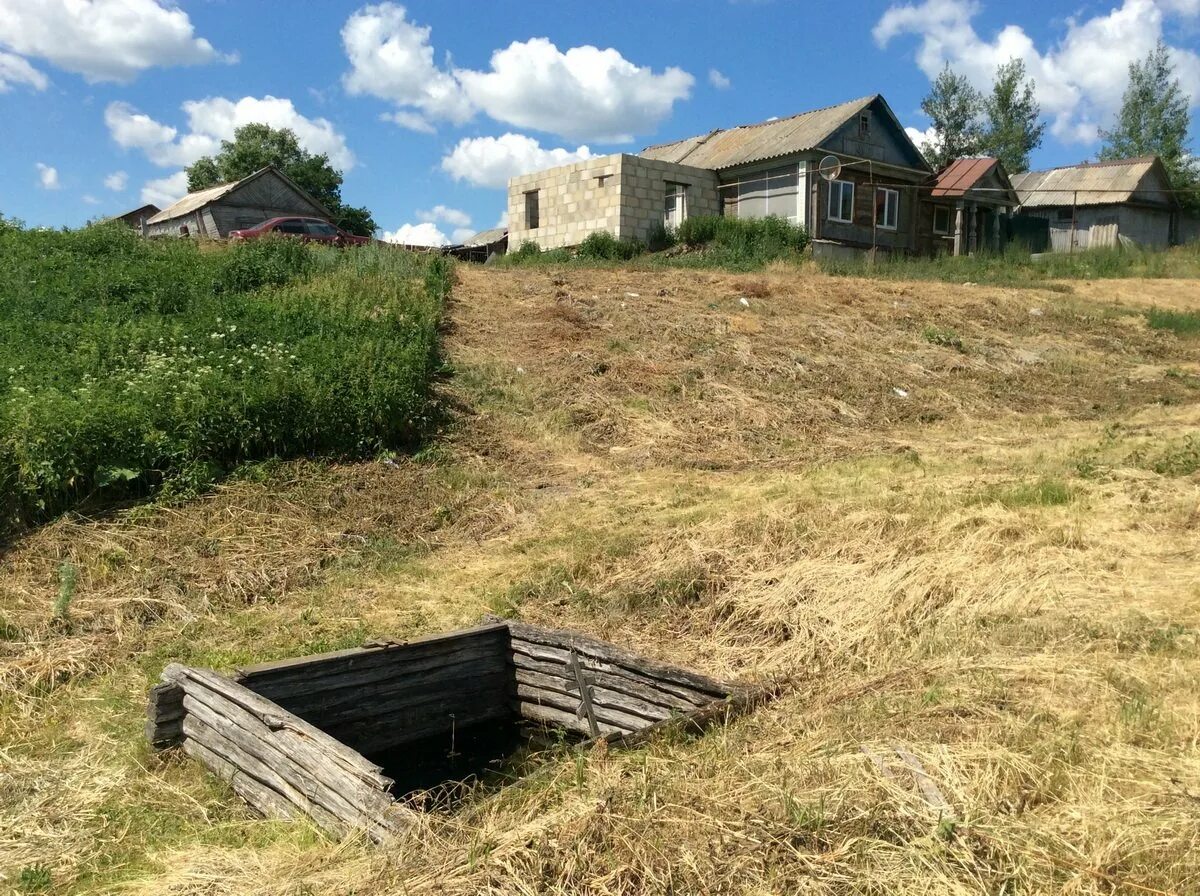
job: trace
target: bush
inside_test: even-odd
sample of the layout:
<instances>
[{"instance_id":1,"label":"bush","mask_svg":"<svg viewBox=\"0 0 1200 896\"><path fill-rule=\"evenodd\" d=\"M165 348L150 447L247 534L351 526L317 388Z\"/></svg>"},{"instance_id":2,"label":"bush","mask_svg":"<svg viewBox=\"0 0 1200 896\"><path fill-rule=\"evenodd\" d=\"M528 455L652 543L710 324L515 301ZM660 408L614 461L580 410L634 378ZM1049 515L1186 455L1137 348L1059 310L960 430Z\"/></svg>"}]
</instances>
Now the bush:
<instances>
[{"instance_id":1,"label":"bush","mask_svg":"<svg viewBox=\"0 0 1200 896\"><path fill-rule=\"evenodd\" d=\"M716 216L687 218L677 229L676 239L693 249L704 249L707 263L738 270L756 269L772 261L797 257L808 245L809 237L805 228L774 216L758 219L742 219Z\"/></svg>"},{"instance_id":2,"label":"bush","mask_svg":"<svg viewBox=\"0 0 1200 896\"><path fill-rule=\"evenodd\" d=\"M534 241L525 239L514 253L510 253L510 256L519 260L527 260L535 258L541 254L541 247Z\"/></svg>"},{"instance_id":3,"label":"bush","mask_svg":"<svg viewBox=\"0 0 1200 896\"><path fill-rule=\"evenodd\" d=\"M0 229L0 531L44 519L91 497L106 500L142 496L166 487L179 494L202 488L235 465L249 459L316 455L354 457L413 444L425 430L430 412L429 384L437 365L437 324L451 274L448 261L377 246L345 251L274 239L210 252L187 240L146 241L122 227L95 227L69 233L5 227Z\"/></svg>"},{"instance_id":4,"label":"bush","mask_svg":"<svg viewBox=\"0 0 1200 896\"><path fill-rule=\"evenodd\" d=\"M628 239L619 240L607 231L594 231L587 236L578 247L577 252L578 257L586 259L618 261L631 259L644 252L644 246L640 241Z\"/></svg>"},{"instance_id":5,"label":"bush","mask_svg":"<svg viewBox=\"0 0 1200 896\"><path fill-rule=\"evenodd\" d=\"M656 222L651 228L647 236L647 247L650 252L659 252L672 247L676 244L676 234L662 222Z\"/></svg>"}]
</instances>

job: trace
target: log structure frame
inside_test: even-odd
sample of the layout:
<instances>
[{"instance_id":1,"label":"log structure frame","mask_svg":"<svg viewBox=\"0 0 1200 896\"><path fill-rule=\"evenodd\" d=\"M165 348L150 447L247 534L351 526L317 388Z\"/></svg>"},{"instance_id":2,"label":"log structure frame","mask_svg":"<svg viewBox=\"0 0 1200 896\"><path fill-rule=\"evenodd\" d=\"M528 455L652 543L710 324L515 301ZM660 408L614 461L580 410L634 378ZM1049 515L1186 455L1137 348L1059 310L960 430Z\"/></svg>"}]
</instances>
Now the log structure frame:
<instances>
[{"instance_id":1,"label":"log structure frame","mask_svg":"<svg viewBox=\"0 0 1200 896\"><path fill-rule=\"evenodd\" d=\"M753 690L648 659L610 643L575 633L490 617L482 626L403 642L373 642L359 648L262 664L237 670L232 676L171 663L149 694L146 733L153 750L178 747L228 783L249 804L266 817L293 818L305 815L336 838L360 831L376 842L387 841L406 828L416 812L395 800L392 779L366 755L398 749L469 726L522 719L563 729L612 744L639 744L666 727L681 726L695 730L745 711L769 694L766 690Z\"/></svg>"}]
</instances>

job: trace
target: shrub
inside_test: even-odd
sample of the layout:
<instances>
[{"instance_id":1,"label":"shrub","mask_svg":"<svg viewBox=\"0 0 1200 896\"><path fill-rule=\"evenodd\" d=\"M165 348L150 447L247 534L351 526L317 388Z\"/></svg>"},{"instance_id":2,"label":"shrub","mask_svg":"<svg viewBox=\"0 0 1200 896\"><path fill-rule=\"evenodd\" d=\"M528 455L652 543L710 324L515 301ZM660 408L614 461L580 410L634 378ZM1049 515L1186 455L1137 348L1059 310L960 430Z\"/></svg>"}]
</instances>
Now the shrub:
<instances>
[{"instance_id":1,"label":"shrub","mask_svg":"<svg viewBox=\"0 0 1200 896\"><path fill-rule=\"evenodd\" d=\"M587 236L578 247L577 252L578 257L587 259L616 261L632 259L644 251L644 246L638 240L624 239L619 240L607 231L594 231Z\"/></svg>"},{"instance_id":2,"label":"shrub","mask_svg":"<svg viewBox=\"0 0 1200 896\"><path fill-rule=\"evenodd\" d=\"M437 364L437 324L452 272L448 261L380 247L343 251L275 239L208 252L185 240L147 241L120 227L95 227L73 232L33 231L0 228L0 530L41 520L90 498L109 500L146 495L162 489L187 495L246 459L319 455L353 457L418 441L430 415L429 385Z\"/></svg>"},{"instance_id":3,"label":"shrub","mask_svg":"<svg viewBox=\"0 0 1200 896\"><path fill-rule=\"evenodd\" d=\"M1200 336L1200 312L1192 311L1175 311L1163 309L1153 308L1146 312L1147 322L1151 328L1168 330L1179 336Z\"/></svg>"},{"instance_id":4,"label":"shrub","mask_svg":"<svg viewBox=\"0 0 1200 896\"><path fill-rule=\"evenodd\" d=\"M526 260L534 258L541 254L541 248L534 240L525 240L514 253L510 253L511 256L519 260Z\"/></svg>"},{"instance_id":5,"label":"shrub","mask_svg":"<svg viewBox=\"0 0 1200 896\"><path fill-rule=\"evenodd\" d=\"M676 234L662 222L656 222L651 228L647 236L647 247L650 252L659 252L672 247L676 244Z\"/></svg>"},{"instance_id":6,"label":"shrub","mask_svg":"<svg viewBox=\"0 0 1200 896\"><path fill-rule=\"evenodd\" d=\"M742 219L716 216L687 218L679 227L676 234L678 240L693 249L704 248L707 263L738 270L747 270L760 267L772 261L796 257L808 245L809 237L805 228L793 224L782 218L774 216L758 219Z\"/></svg>"}]
</instances>

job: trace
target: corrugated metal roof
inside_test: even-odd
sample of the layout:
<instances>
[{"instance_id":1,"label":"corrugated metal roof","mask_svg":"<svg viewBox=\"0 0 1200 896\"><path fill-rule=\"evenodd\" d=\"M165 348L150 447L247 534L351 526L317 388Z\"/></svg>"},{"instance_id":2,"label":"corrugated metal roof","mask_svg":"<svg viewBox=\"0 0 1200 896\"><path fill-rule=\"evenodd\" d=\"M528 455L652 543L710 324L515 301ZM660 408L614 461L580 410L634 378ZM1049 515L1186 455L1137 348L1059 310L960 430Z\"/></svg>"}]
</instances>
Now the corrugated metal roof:
<instances>
[{"instance_id":1,"label":"corrugated metal roof","mask_svg":"<svg viewBox=\"0 0 1200 896\"><path fill-rule=\"evenodd\" d=\"M874 102L878 95L872 95L837 105L800 114L786 118L721 130L671 143L648 147L638 155L646 158L717 170L769 159L816 148L844 123Z\"/></svg>"},{"instance_id":2,"label":"corrugated metal roof","mask_svg":"<svg viewBox=\"0 0 1200 896\"><path fill-rule=\"evenodd\" d=\"M227 195L242 186L269 172L273 172L304 197L316 207L323 210L326 217L330 215L323 205L284 174L273 166L267 166L238 181L219 185L190 193L149 219L148 224L160 223L187 215Z\"/></svg>"},{"instance_id":3,"label":"corrugated metal roof","mask_svg":"<svg viewBox=\"0 0 1200 896\"><path fill-rule=\"evenodd\" d=\"M1023 208L1100 205L1128 202L1134 198L1142 182L1155 166L1161 164L1155 156L1149 156L1123 160L1097 162L1020 174L1012 178ZM1147 194L1138 198L1170 206L1175 200L1168 194Z\"/></svg>"},{"instance_id":4,"label":"corrugated metal roof","mask_svg":"<svg viewBox=\"0 0 1200 896\"><path fill-rule=\"evenodd\" d=\"M494 228L481 231L475 234L463 242L463 246L468 248L473 247L480 247L490 245L504 238L508 232L507 228Z\"/></svg>"},{"instance_id":5,"label":"corrugated metal roof","mask_svg":"<svg viewBox=\"0 0 1200 896\"><path fill-rule=\"evenodd\" d=\"M999 163L996 158L981 157L979 158L961 158L954 161L938 174L930 195L936 197L956 197L963 196L990 172Z\"/></svg>"}]
</instances>

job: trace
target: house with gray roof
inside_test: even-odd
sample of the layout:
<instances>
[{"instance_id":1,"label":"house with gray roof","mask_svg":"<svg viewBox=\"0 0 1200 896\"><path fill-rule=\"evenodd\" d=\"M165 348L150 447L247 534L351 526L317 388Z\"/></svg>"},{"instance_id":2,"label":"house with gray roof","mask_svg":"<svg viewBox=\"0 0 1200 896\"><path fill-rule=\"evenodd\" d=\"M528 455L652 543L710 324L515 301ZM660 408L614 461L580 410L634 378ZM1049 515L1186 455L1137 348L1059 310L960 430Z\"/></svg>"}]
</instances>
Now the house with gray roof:
<instances>
[{"instance_id":1,"label":"house with gray roof","mask_svg":"<svg viewBox=\"0 0 1200 896\"><path fill-rule=\"evenodd\" d=\"M789 117L724 129L646 148L639 154L614 154L515 177L509 183L508 210L510 247L532 240L544 249L578 245L589 233L604 230L620 238L646 239L658 226L676 227L690 216L721 214L741 218L781 217L808 228L816 251L863 250L910 253L920 250L917 232L920 186L929 182L934 173L881 95L875 95Z\"/></svg>"},{"instance_id":2,"label":"house with gray roof","mask_svg":"<svg viewBox=\"0 0 1200 896\"><path fill-rule=\"evenodd\" d=\"M1173 192L1168 173L1158 156L1147 156L1122 160L1091 162L1016 175L1011 180L1020 201L1018 216L1043 218L1048 222L1051 250L1065 252L1125 244L1132 244L1149 247L1165 247L1178 241L1180 205Z\"/></svg>"}]
</instances>

